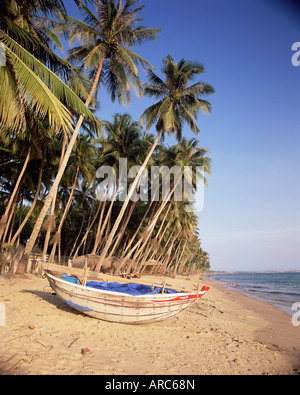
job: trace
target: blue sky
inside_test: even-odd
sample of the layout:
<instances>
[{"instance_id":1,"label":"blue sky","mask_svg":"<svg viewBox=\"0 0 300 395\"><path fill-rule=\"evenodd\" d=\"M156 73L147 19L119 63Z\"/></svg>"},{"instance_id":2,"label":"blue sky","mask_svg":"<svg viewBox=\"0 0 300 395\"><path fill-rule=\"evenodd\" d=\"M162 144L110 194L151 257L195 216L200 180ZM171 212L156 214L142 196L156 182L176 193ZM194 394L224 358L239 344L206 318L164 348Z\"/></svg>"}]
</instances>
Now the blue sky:
<instances>
[{"instance_id":1,"label":"blue sky","mask_svg":"<svg viewBox=\"0 0 300 395\"><path fill-rule=\"evenodd\" d=\"M291 62L293 42L300 41L300 14L297 9L288 6L293 1L265 0L185 0L144 0L146 6L142 13L145 25L163 29L157 40L135 50L144 57L160 72L163 57L170 53L176 62L182 58L199 61L204 64L206 70L202 80L211 84L217 92L210 98L213 108L211 115L199 115L198 124L202 134L198 137L199 145L211 150L213 176L208 179L209 187L205 192L205 204L199 218L202 247L209 252L211 259L211 268L215 270L300 270L300 136L299 132L300 118L300 67L294 67ZM137 119L152 102L145 98L139 99L134 97L129 107L125 108L111 102L103 89L99 97L101 107L98 114L101 119L109 120L112 113L127 112ZM183 133L188 138L194 137L188 126ZM168 143L172 144L176 141L169 138ZM67 4L73 4L72 0L67 0Z\"/></svg>"}]
</instances>

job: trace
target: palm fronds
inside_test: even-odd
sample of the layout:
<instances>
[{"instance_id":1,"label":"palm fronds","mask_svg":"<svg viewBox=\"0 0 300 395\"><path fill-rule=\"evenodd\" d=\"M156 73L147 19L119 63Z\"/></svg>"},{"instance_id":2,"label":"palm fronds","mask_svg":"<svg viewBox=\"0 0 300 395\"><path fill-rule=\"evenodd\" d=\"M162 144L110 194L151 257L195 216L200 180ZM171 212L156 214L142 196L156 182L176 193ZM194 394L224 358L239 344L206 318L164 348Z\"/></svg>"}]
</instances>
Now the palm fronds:
<instances>
[{"instance_id":1,"label":"palm fronds","mask_svg":"<svg viewBox=\"0 0 300 395\"><path fill-rule=\"evenodd\" d=\"M164 133L174 132L176 137L180 140L184 123L187 123L195 134L201 133L196 123L199 111L206 113L211 112L211 104L204 98L209 95L215 92L211 85L202 82L198 82L190 86L188 84L192 81L194 77L204 72L204 68L202 64L198 62L187 61L182 58L177 64L169 54L163 61L163 66L162 70L165 80L163 80L151 70L148 71L148 78L149 82L143 84L144 91L144 95L151 98L160 99L157 103L146 109L142 115L141 120L145 122L148 129L156 123L156 128L158 131L163 130Z\"/></svg>"},{"instance_id":2,"label":"palm fronds","mask_svg":"<svg viewBox=\"0 0 300 395\"><path fill-rule=\"evenodd\" d=\"M70 131L72 123L72 118L70 112L62 102L67 102L76 112L85 116L97 123L97 119L73 91L59 78L49 69L19 44L0 29L0 40L5 46L7 61L10 65L6 71L6 67L1 68L1 80L6 82L6 92L13 96L12 90L17 88L18 96L21 99L18 105L16 102L17 98L13 101L15 108L20 107L18 112L13 116L7 109L5 105L1 105L1 123L14 127L23 123L21 119L22 111L20 104L26 102L33 110L37 115L43 118L48 117L50 126L56 129L61 129L65 131ZM9 71L13 71L14 75L15 83L13 83L13 74ZM19 118L18 123L15 118Z\"/></svg>"}]
</instances>

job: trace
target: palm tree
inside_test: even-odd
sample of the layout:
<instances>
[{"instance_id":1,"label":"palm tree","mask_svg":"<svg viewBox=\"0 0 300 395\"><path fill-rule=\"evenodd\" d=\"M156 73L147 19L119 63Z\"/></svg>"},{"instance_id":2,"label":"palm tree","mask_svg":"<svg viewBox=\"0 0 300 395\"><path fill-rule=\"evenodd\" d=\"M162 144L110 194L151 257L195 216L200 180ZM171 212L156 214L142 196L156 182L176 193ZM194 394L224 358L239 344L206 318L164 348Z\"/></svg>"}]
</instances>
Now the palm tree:
<instances>
[{"instance_id":1,"label":"palm tree","mask_svg":"<svg viewBox=\"0 0 300 395\"><path fill-rule=\"evenodd\" d=\"M85 247L86 242L89 236L91 236L91 231L101 208L101 204L96 205L97 199L95 190L96 186L96 182L93 178L93 188L87 188L85 183L82 182L79 189L76 194L76 201L68 220L66 221L68 226L69 234L74 234L74 229L80 228L78 235L76 231L76 238L70 250L69 256L76 257L82 245ZM79 235L82 235L82 232L84 232L80 239L79 245L77 247L77 243L79 240ZM89 217L86 217L86 213L90 212ZM98 167L98 160L96 166L94 167ZM74 249L75 251L74 256L73 253ZM74 221L76 226L74 227Z\"/></svg>"},{"instance_id":2,"label":"palm tree","mask_svg":"<svg viewBox=\"0 0 300 395\"><path fill-rule=\"evenodd\" d=\"M53 142L55 139L56 132L49 127L49 123L45 120L41 121L28 111L26 114L26 119L31 127L26 130L26 133L19 133L15 136L11 135L10 130L2 130L1 136L2 136L4 143L8 141L13 141L13 144L19 152L18 158L19 160L26 155L26 160L25 160L21 171L18 171L18 177L8 203L4 214L1 219L0 240L4 229L9 227L9 216L11 213L11 208L19 187L24 181L24 177L27 172L27 168L32 160L37 158L42 159L47 151L53 149ZM7 165L13 166L13 162L9 161ZM33 210L34 206L31 211Z\"/></svg>"},{"instance_id":3,"label":"palm tree","mask_svg":"<svg viewBox=\"0 0 300 395\"><path fill-rule=\"evenodd\" d=\"M184 137L176 146L161 150L160 154L161 163L168 164L169 167L178 166L181 170L182 175L187 165L195 170L192 172L191 181L191 187L196 191L197 187L195 180L196 172L198 166L203 166L206 173L211 174L210 169L210 159L204 155L209 151L197 146L198 141L193 138L187 141ZM178 181L174 179L172 190L166 198L162 199L160 206L152 220L148 224L146 228L144 237L139 240L138 245L143 239L143 243L139 249L139 256L143 252L149 239L150 239L157 223L169 199L173 196L174 200L175 189L180 185ZM173 203L173 214L176 215L176 209L180 202L180 207L187 206L186 198L187 198L185 189L182 192L182 201ZM185 213L187 214L181 218L186 218L191 217L193 213ZM181 223L185 221L178 220L178 228L181 229ZM205 177L204 177L203 182L207 184Z\"/></svg>"},{"instance_id":4,"label":"palm tree","mask_svg":"<svg viewBox=\"0 0 300 395\"><path fill-rule=\"evenodd\" d=\"M99 267L102 259L106 257L109 249L123 217L130 199L136 188L140 178L150 158L158 143L161 136L165 133L175 133L176 138L181 139L183 125L187 122L194 133L199 134L199 130L196 124L197 116L200 110L205 113L209 113L211 109L210 103L203 98L214 92L213 88L209 85L202 82L198 82L193 85L189 86L194 77L204 72L204 66L196 62L186 61L182 58L178 63L174 63L173 59L169 54L163 61L164 66L162 70L165 77L165 82L151 70L148 70L148 76L150 83L146 83L144 87L144 94L149 97L158 99L159 97L160 101L148 108L143 114L141 118L145 121L147 129L151 128L155 124L158 133L154 142L129 191L126 199L111 231L109 237L105 246L101 253Z\"/></svg>"},{"instance_id":5,"label":"palm tree","mask_svg":"<svg viewBox=\"0 0 300 395\"><path fill-rule=\"evenodd\" d=\"M21 172L20 172L13 191L10 197L8 204L4 213L1 218L0 225L0 242L2 238L3 235L4 239L6 235L5 230L6 229L7 230L9 226L9 214L11 214L12 210L11 210L20 190L21 182L27 166L30 159L31 147L29 147L23 164Z\"/></svg>"},{"instance_id":6,"label":"palm tree","mask_svg":"<svg viewBox=\"0 0 300 395\"><path fill-rule=\"evenodd\" d=\"M138 81L138 70L136 64L151 66L147 61L128 48L156 38L159 30L137 25L137 22L141 20L138 16L143 7L134 8L139 1L135 0L119 1L116 5L115 0L95 0L96 15L84 4L80 0L76 1L85 18L85 22L69 17L67 19L71 28L70 37L71 42L75 40L81 41L82 45L71 50L69 58L70 61L81 62L90 70L93 76L93 83L89 94L85 102L87 108L98 91L100 81L105 82L109 88L113 99L117 94L120 101L124 98L124 92L127 100L129 99L129 83L137 85ZM77 111L80 115L54 182L38 218L30 238L26 246L25 252L19 265L18 272L23 273L43 222L54 196L65 169L85 116L85 111Z\"/></svg>"},{"instance_id":7,"label":"palm tree","mask_svg":"<svg viewBox=\"0 0 300 395\"><path fill-rule=\"evenodd\" d=\"M31 18L31 12L39 10L42 18L43 13L64 12L61 1L36 0L32 2L26 1L22 2L18 0L10 2L1 0L0 29L0 42L4 46L6 57L6 63L4 67L0 67L0 81L1 85L0 96L0 133L20 135L25 134L37 123L48 119L49 127L57 130L69 131L72 125L72 118L69 107L95 121L97 120L92 113L70 87L57 76L59 68L69 72L69 78L74 70L68 63L56 56L47 43L53 40L55 35L40 23L38 28ZM17 182L6 210L1 219L0 233L5 227L9 212L18 187L21 180L22 174L20 174L20 178ZM28 162L24 161L24 172ZM49 68L41 61L49 63ZM52 39L47 40L47 33ZM64 105L66 100L68 104L68 108ZM81 85L81 94L83 90Z\"/></svg>"},{"instance_id":8,"label":"palm tree","mask_svg":"<svg viewBox=\"0 0 300 395\"><path fill-rule=\"evenodd\" d=\"M86 135L80 135L74 146L74 153L71 157L68 166L67 170L71 173L71 177L72 177L75 169L75 175L73 181L73 185L69 194L69 197L65 206L64 211L62 216L56 233L53 238L53 245L49 261L52 262L55 255L57 245L60 241L62 228L71 207L72 201L77 183L80 176L82 176L85 182L91 182L92 174L95 174L95 169L93 165L92 166L92 161L95 156L95 148L92 144L90 138ZM67 181L67 186L69 183Z\"/></svg>"},{"instance_id":9,"label":"palm tree","mask_svg":"<svg viewBox=\"0 0 300 395\"><path fill-rule=\"evenodd\" d=\"M28 110L32 111L37 118L41 119L48 118L50 126L57 130L62 128L65 132L69 132L72 127L72 115L66 105L73 107L75 111L97 122L93 114L76 94L54 71L59 67L75 71L65 61L54 55L54 52L29 31L13 22L7 18L2 17L0 20L0 41L4 46L6 57L6 62L5 67L0 67L0 78L1 84L0 99L1 103L0 112L0 130L5 130L9 129L14 132L25 132L27 125L25 114ZM35 51L38 55L47 53L48 59L51 56L55 58L56 63L52 62L48 67L40 60L34 56ZM39 56L43 60L44 56Z\"/></svg>"},{"instance_id":10,"label":"palm tree","mask_svg":"<svg viewBox=\"0 0 300 395\"><path fill-rule=\"evenodd\" d=\"M106 227L112 211L114 202L119 191L125 171L132 166L139 164L138 161L142 153L141 126L128 114L120 114L118 113L113 116L112 122L106 122L104 127L107 137L108 138L95 140L102 144L102 160L104 160L106 165L109 165L118 170L118 180L114 188L114 192L111 198L111 202L103 224L101 224L106 201L108 197L108 193L106 193L106 198L102 208L93 250L92 253L96 253L98 247L101 242L102 236ZM118 168L120 158L121 159L127 159L127 168Z\"/></svg>"},{"instance_id":11,"label":"palm tree","mask_svg":"<svg viewBox=\"0 0 300 395\"><path fill-rule=\"evenodd\" d=\"M76 64L84 64L85 68L91 70L91 74L95 79L99 75L110 93L113 102L117 98L122 103L130 101L130 84L139 88L138 72L137 65L139 64L153 68L150 63L134 52L129 49L150 40L154 40L159 32L159 29L153 29L137 24L142 20L138 16L139 13L145 6L134 8L141 0L118 0L116 5L116 0L94 0L96 13L94 14L81 0L75 0L84 17L84 22L72 17L67 17L70 29L70 44L77 40L83 44L70 50L68 60Z\"/></svg>"},{"instance_id":12,"label":"palm tree","mask_svg":"<svg viewBox=\"0 0 300 395\"><path fill-rule=\"evenodd\" d=\"M34 209L38 200L39 195L42 182L43 168L44 170L45 160L44 156L41 160L41 164L40 165L38 181L36 189L36 193L35 193L33 201L30 208L27 213L23 221L14 235L10 242L11 245L14 245L15 242L19 236L22 231L22 230L26 224Z\"/></svg>"},{"instance_id":13,"label":"palm tree","mask_svg":"<svg viewBox=\"0 0 300 395\"><path fill-rule=\"evenodd\" d=\"M180 241L182 242L178 251L178 254L174 254L173 258L169 264L169 268L174 261L174 274L176 274L184 253L187 247L187 244L191 241L194 236L195 229L197 225L198 221L198 217L192 212L187 211L186 207L190 204L185 201L180 202L176 202L174 213L177 221L177 225L181 235Z\"/></svg>"}]
</instances>

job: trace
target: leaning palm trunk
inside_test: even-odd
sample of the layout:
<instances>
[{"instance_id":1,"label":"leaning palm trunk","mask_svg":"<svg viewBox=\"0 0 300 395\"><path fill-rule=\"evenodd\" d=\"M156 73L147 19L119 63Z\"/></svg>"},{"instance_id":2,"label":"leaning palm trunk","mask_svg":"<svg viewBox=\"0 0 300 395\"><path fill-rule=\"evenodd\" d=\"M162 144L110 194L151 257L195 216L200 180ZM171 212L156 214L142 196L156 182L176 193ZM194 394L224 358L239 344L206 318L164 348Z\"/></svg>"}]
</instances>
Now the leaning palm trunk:
<instances>
[{"instance_id":1,"label":"leaning palm trunk","mask_svg":"<svg viewBox=\"0 0 300 395\"><path fill-rule=\"evenodd\" d=\"M181 254L176 263L175 270L174 268L174 272L175 276L177 274L177 270L179 265L181 261L181 259L185 250L187 244L187 240L186 240L182 250Z\"/></svg>"},{"instance_id":2,"label":"leaning palm trunk","mask_svg":"<svg viewBox=\"0 0 300 395\"><path fill-rule=\"evenodd\" d=\"M142 253L146 247L147 243L148 243L148 247L145 252L144 255L141 260L141 266L143 266L151 251L151 249L153 250L153 254L152 255L157 251L158 251L160 244L159 236L162 230L165 221L173 202L173 198L170 202L168 209L167 209L160 226L153 241L156 240L156 242L147 242L147 239L146 242L141 247L137 253L134 259L138 259L138 255L140 257ZM149 239L151 235L151 233L150 232L149 235ZM150 222L151 224L151 219ZM155 224L156 226L156 221Z\"/></svg>"},{"instance_id":3,"label":"leaning palm trunk","mask_svg":"<svg viewBox=\"0 0 300 395\"><path fill-rule=\"evenodd\" d=\"M144 222L145 218L146 218L153 203L153 201L152 199L140 223L135 233L128 244L121 257L124 258L127 252L131 246L137 235L140 229Z\"/></svg>"},{"instance_id":4,"label":"leaning palm trunk","mask_svg":"<svg viewBox=\"0 0 300 395\"><path fill-rule=\"evenodd\" d=\"M46 234L44 242L44 244L42 256L43 261L46 261L46 257L48 249L50 238L51 233L56 230L55 216L54 211L55 213L55 208L57 193L57 189L55 192L55 196L54 196L51 204L50 213L48 219L45 224Z\"/></svg>"},{"instance_id":5,"label":"leaning palm trunk","mask_svg":"<svg viewBox=\"0 0 300 395\"><path fill-rule=\"evenodd\" d=\"M166 266L166 271L168 272L170 269L173 263L173 262L177 262L179 258L178 256L178 252L180 247L180 245L182 241L183 237L181 237L178 245L176 249L172 258L173 259L169 259L169 263ZM175 244L175 239L174 242Z\"/></svg>"},{"instance_id":6,"label":"leaning palm trunk","mask_svg":"<svg viewBox=\"0 0 300 395\"><path fill-rule=\"evenodd\" d=\"M174 201L174 196L173 198L170 202L169 206L164 216L161 224L160 227L157 232L156 237L160 239L158 240L161 240L168 226L172 220L172 216L169 220L166 226L166 228L163 233L161 237L159 237L161 232L163 228L163 226L165 222L171 208Z\"/></svg>"},{"instance_id":7,"label":"leaning palm trunk","mask_svg":"<svg viewBox=\"0 0 300 395\"><path fill-rule=\"evenodd\" d=\"M175 262L175 265L178 260L178 255L177 255L180 247L180 244L182 240L182 238L181 238L179 243L171 260L169 260L169 262L166 267L166 269L167 273L170 269L173 263ZM175 258L177 257L177 259Z\"/></svg>"},{"instance_id":8,"label":"leaning palm trunk","mask_svg":"<svg viewBox=\"0 0 300 395\"><path fill-rule=\"evenodd\" d=\"M131 217L135 207L137 203L137 199L131 206L130 208L124 224L123 225L117 237L113 247L109 255L109 257L113 256L113 255L117 248L122 238L125 231L127 225ZM140 177L138 184L136 188L136 192L137 192L140 186L141 179Z\"/></svg>"},{"instance_id":9,"label":"leaning palm trunk","mask_svg":"<svg viewBox=\"0 0 300 395\"><path fill-rule=\"evenodd\" d=\"M57 186L51 205L50 214L48 220L48 225L46 228L46 233L43 250L42 257L43 261L46 261L46 257L50 240L51 233L55 230L56 226L55 221L55 207L56 203L57 193L58 186ZM65 152L65 150L67 142L67 137L65 133L64 136L62 145L61 154L58 170L60 168Z\"/></svg>"},{"instance_id":10,"label":"leaning palm trunk","mask_svg":"<svg viewBox=\"0 0 300 395\"><path fill-rule=\"evenodd\" d=\"M21 182L16 193L13 203L11 207L11 212L10 210L9 216L7 221L5 230L2 241L3 241L3 244L6 240L6 238L12 219L14 223L16 209L17 209L20 193L22 185L22 182ZM13 223L12 226L13 228Z\"/></svg>"},{"instance_id":11,"label":"leaning palm trunk","mask_svg":"<svg viewBox=\"0 0 300 395\"><path fill-rule=\"evenodd\" d=\"M99 207L100 215L98 223L97 230L95 238L94 245L93 249L91 253L95 254L98 247L99 243L98 241L100 236L101 228L103 217L104 212L106 204L106 200L104 201L99 203ZM99 214L98 210L97 212L97 216ZM100 208L102 206L101 210L100 212ZM96 218L95 219L96 221Z\"/></svg>"},{"instance_id":12,"label":"leaning palm trunk","mask_svg":"<svg viewBox=\"0 0 300 395\"><path fill-rule=\"evenodd\" d=\"M156 256L159 250L165 233L169 226L172 221L172 217L171 216L167 224L166 225L164 230L161 236L159 236L159 234L162 228L163 222L156 236L157 239L158 237L158 240L156 244L154 249L153 249L152 253L149 258L149 261L154 258L155 254ZM141 274L142 274L146 267L146 265L143 265L143 270L142 268ZM146 260L146 258L144 258L144 263ZM148 258L148 255L147 256Z\"/></svg>"},{"instance_id":13,"label":"leaning palm trunk","mask_svg":"<svg viewBox=\"0 0 300 395\"><path fill-rule=\"evenodd\" d=\"M158 259L159 260L163 257L166 251L168 245L171 240L176 229L176 226L174 226L174 227L168 238L166 243L165 244L162 252Z\"/></svg>"},{"instance_id":14,"label":"leaning palm trunk","mask_svg":"<svg viewBox=\"0 0 300 395\"><path fill-rule=\"evenodd\" d=\"M92 254L96 254L96 252L102 240L102 237L105 229L107 225L112 211L113 205L117 195L119 188L119 182L118 182L115 188L114 194L113 196L104 222L100 228L102 221L103 212L108 198L108 192L107 190L107 195L104 204L103 209L100 216L97 232L94 245L92 252Z\"/></svg>"},{"instance_id":15,"label":"leaning palm trunk","mask_svg":"<svg viewBox=\"0 0 300 395\"><path fill-rule=\"evenodd\" d=\"M184 272L184 268L185 266L188 261L188 257L186 257L186 258L182 260L182 261L179 265L178 272L181 273L179 272Z\"/></svg>"},{"instance_id":16,"label":"leaning palm trunk","mask_svg":"<svg viewBox=\"0 0 300 395\"><path fill-rule=\"evenodd\" d=\"M131 217L135 207L137 203L137 201L135 201L131 206L127 216L125 222L122 227L117 237L113 247L109 255L109 257L113 256L113 255L118 247L121 240L124 234L129 221Z\"/></svg>"},{"instance_id":17,"label":"leaning palm trunk","mask_svg":"<svg viewBox=\"0 0 300 395\"><path fill-rule=\"evenodd\" d=\"M74 260L78 255L80 249L82 245L83 244L85 243L90 232L98 216L102 205L105 205L105 202L101 203L100 201L95 215L91 223L89 224L87 229L82 239L77 248L73 257ZM70 254L71 256L73 255L71 254Z\"/></svg>"},{"instance_id":18,"label":"leaning palm trunk","mask_svg":"<svg viewBox=\"0 0 300 395\"><path fill-rule=\"evenodd\" d=\"M161 271L164 273L166 271L167 267L168 264L171 258L171 255L175 241L175 238L174 238L171 243L171 245L170 245L168 250L163 260L162 265Z\"/></svg>"},{"instance_id":19,"label":"leaning palm trunk","mask_svg":"<svg viewBox=\"0 0 300 395\"><path fill-rule=\"evenodd\" d=\"M37 202L40 190L42 178L42 174L45 162L45 158L43 158L41 162L41 165L39 175L38 183L34 199L30 208L22 223L17 231L14 235L10 243L13 246L18 237L23 229L28 220L32 213L34 209Z\"/></svg>"},{"instance_id":20,"label":"leaning palm trunk","mask_svg":"<svg viewBox=\"0 0 300 395\"><path fill-rule=\"evenodd\" d=\"M71 252L70 250L69 257L71 257L73 253L73 251L74 251L77 244L77 243L82 231L84 223L84 221L82 221L81 224L81 226L77 236L74 243Z\"/></svg>"},{"instance_id":21,"label":"leaning palm trunk","mask_svg":"<svg viewBox=\"0 0 300 395\"><path fill-rule=\"evenodd\" d=\"M48 264L53 262L56 250L57 245L58 243L60 244L61 231L65 220L71 206L72 201L75 189L77 182L79 171L79 165L77 165L76 173L75 176L74 181L70 195L68 200L62 217L57 231L54 237L54 240L53 245Z\"/></svg>"},{"instance_id":22,"label":"leaning palm trunk","mask_svg":"<svg viewBox=\"0 0 300 395\"><path fill-rule=\"evenodd\" d=\"M24 199L22 196L22 198L19 210L18 227L20 227L22 218L23 211L23 207ZM20 237L18 237L16 244L16 249L18 248L20 241ZM12 227L11 230L9 240L10 245L11 243L12 231Z\"/></svg>"},{"instance_id":23,"label":"leaning palm trunk","mask_svg":"<svg viewBox=\"0 0 300 395\"><path fill-rule=\"evenodd\" d=\"M165 245L164 246L162 251L160 255L158 256L157 261L159 262L164 261L166 257L166 253L167 247L176 229L176 227L175 226L171 233ZM150 275L154 274L152 273L159 270L159 265L155 266L154 265L152 269L151 270ZM171 248L170 252L171 254L172 246Z\"/></svg>"},{"instance_id":24,"label":"leaning palm trunk","mask_svg":"<svg viewBox=\"0 0 300 395\"><path fill-rule=\"evenodd\" d=\"M173 220L172 216L170 216L170 218L163 231L163 232L159 238L159 242L158 249L159 251L159 248L162 242L164 236L166 232Z\"/></svg>"},{"instance_id":25,"label":"leaning palm trunk","mask_svg":"<svg viewBox=\"0 0 300 395\"><path fill-rule=\"evenodd\" d=\"M136 244L126 255L126 259L129 259L133 253L138 247L140 249L136 251L136 252L133 258L133 260L137 259L138 255L139 257L147 245L148 241L152 234L156 224L163 210L167 203L170 199L179 183L182 180L179 178L175 184L172 190L168 194L165 199L166 200L162 202L161 206L155 215L153 219L149 225L147 227L137 243ZM124 262L119 265L118 272L122 267L124 263ZM141 262L138 268L137 266L137 271L139 271L141 267Z\"/></svg>"},{"instance_id":26,"label":"leaning palm trunk","mask_svg":"<svg viewBox=\"0 0 300 395\"><path fill-rule=\"evenodd\" d=\"M155 240L149 242L146 250L140 260L138 260L138 262L140 266L140 274L142 274L143 270L146 266L146 262L150 254L153 249L156 250L158 244L156 239L153 239Z\"/></svg>"},{"instance_id":27,"label":"leaning palm trunk","mask_svg":"<svg viewBox=\"0 0 300 395\"><path fill-rule=\"evenodd\" d=\"M181 180L179 177L173 188L171 192L169 192L165 200L165 201L162 202L161 206L155 215L152 221L149 225L149 227L146 235L145 240L142 246L140 247L139 254L141 254L145 248L148 241L152 234L158 220L161 214L167 203L171 197L173 195L176 188Z\"/></svg>"},{"instance_id":28,"label":"leaning palm trunk","mask_svg":"<svg viewBox=\"0 0 300 395\"><path fill-rule=\"evenodd\" d=\"M24 254L18 266L17 271L18 274L22 274L25 272L29 259L31 252L33 248L42 225L44 219L48 211L59 184L63 175L75 143L80 129L84 119L84 115L80 115L76 126L73 133L59 169L56 177L47 198L36 222L30 238L27 244L25 249ZM105 57L103 57L101 61L92 87L89 95L85 103L86 106L88 107L95 93L100 77Z\"/></svg>"},{"instance_id":29,"label":"leaning palm trunk","mask_svg":"<svg viewBox=\"0 0 300 395\"><path fill-rule=\"evenodd\" d=\"M25 171L30 158L31 148L32 147L30 147L24 163L20 174L18 178L12 194L9 201L6 209L5 212L1 218L0 223L0 242L3 234L7 224L7 220L16 195L18 190Z\"/></svg>"},{"instance_id":30,"label":"leaning palm trunk","mask_svg":"<svg viewBox=\"0 0 300 395\"><path fill-rule=\"evenodd\" d=\"M144 171L152 155L152 154L156 147L162 134L163 130L161 130L158 134L151 149L150 150L134 181L130 188L130 189L121 209L112 229L110 232L108 239L104 248L101 253L98 266L97 264L97 270L101 270L101 260L107 257L108 252L110 248L115 235L118 229L127 207L130 199L131 198Z\"/></svg>"},{"instance_id":31,"label":"leaning palm trunk","mask_svg":"<svg viewBox=\"0 0 300 395\"><path fill-rule=\"evenodd\" d=\"M97 215L98 215L100 211L100 214L97 229L97 230L95 238L94 245L93 249L91 253L94 254L95 254L99 244L98 240L99 240L101 230L102 222L108 196L108 191L106 197L104 201L99 203L99 209L101 205L102 206L101 210L97 211ZM110 189L110 186L108 186L108 190ZM96 219L97 218L95 218L94 223Z\"/></svg>"},{"instance_id":32,"label":"leaning palm trunk","mask_svg":"<svg viewBox=\"0 0 300 395\"><path fill-rule=\"evenodd\" d=\"M19 202L19 194L17 194L16 197L16 199L12 207L11 213L10 216L3 238L3 243L4 241L5 243L8 230L10 230L7 240L7 244L9 245L10 243L12 232L14 227L17 210Z\"/></svg>"}]
</instances>

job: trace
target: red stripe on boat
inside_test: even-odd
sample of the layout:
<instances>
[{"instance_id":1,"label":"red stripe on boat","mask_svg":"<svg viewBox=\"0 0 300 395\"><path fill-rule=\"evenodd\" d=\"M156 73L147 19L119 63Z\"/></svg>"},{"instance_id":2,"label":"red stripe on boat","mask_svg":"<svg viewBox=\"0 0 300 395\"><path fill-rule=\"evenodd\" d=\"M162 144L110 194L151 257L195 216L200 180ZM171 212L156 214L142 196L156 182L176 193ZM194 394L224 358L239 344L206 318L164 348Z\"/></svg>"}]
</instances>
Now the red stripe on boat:
<instances>
[{"instance_id":1,"label":"red stripe on boat","mask_svg":"<svg viewBox=\"0 0 300 395\"><path fill-rule=\"evenodd\" d=\"M197 298L197 293L193 294L187 295L183 295L172 298L165 299L161 300L162 299L154 300L150 300L153 302L157 303L166 302L183 301ZM201 289L201 293L199 293L198 298L202 297L210 288L210 287L205 286Z\"/></svg>"}]
</instances>

